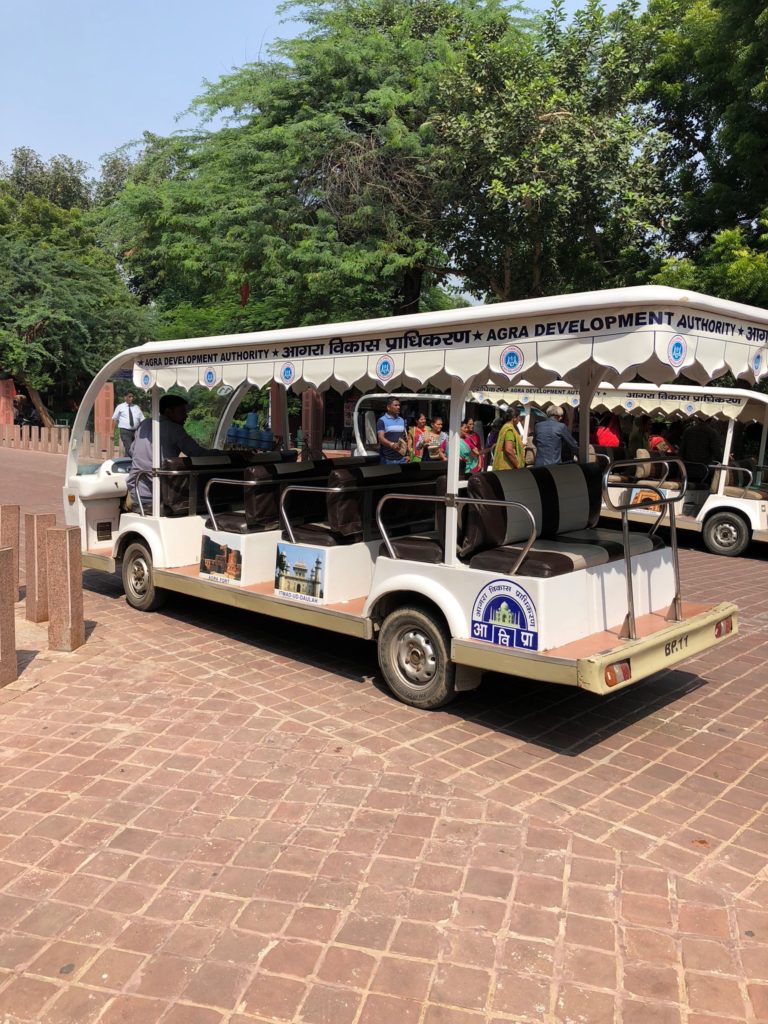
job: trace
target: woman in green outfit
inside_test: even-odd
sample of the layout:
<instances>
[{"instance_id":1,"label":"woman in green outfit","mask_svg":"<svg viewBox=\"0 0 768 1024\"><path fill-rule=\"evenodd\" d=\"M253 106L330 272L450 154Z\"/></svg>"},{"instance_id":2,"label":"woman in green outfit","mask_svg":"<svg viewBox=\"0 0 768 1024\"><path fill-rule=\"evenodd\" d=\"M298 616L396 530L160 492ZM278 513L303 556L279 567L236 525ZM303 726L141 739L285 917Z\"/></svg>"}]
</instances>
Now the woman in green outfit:
<instances>
[{"instance_id":1,"label":"woman in green outfit","mask_svg":"<svg viewBox=\"0 0 768 1024\"><path fill-rule=\"evenodd\" d=\"M468 475L478 470L481 454L471 437L474 426L474 419L470 417L461 422L460 429L459 446L461 473ZM446 439L441 447L447 457L448 451L448 443Z\"/></svg>"},{"instance_id":2,"label":"woman in green outfit","mask_svg":"<svg viewBox=\"0 0 768 1024\"><path fill-rule=\"evenodd\" d=\"M507 410L506 421L500 429L494 452L493 463L493 470L522 469L525 465L525 455L523 442L518 429L520 417L519 410L513 406Z\"/></svg>"}]
</instances>

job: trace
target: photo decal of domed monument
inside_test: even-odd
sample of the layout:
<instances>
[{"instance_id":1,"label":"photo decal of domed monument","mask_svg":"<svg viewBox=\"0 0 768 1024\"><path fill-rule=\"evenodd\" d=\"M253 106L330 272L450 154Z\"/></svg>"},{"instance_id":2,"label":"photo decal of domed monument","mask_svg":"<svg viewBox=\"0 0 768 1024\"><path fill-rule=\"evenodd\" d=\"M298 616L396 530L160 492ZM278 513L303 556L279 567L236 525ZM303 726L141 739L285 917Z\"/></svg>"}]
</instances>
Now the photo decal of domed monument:
<instances>
[{"instance_id":1,"label":"photo decal of domed monument","mask_svg":"<svg viewBox=\"0 0 768 1024\"><path fill-rule=\"evenodd\" d=\"M326 553L323 549L287 543L279 543L277 549L275 575L275 591L277 595L308 603L319 603L323 600L326 574Z\"/></svg>"}]
</instances>

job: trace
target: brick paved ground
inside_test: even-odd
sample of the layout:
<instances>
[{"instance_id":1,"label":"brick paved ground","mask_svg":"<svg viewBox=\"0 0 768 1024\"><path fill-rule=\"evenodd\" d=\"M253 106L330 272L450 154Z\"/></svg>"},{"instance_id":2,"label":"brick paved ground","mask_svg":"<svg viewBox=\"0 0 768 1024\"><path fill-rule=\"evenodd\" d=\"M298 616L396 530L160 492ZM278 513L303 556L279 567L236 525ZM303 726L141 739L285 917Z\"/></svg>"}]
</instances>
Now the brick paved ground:
<instances>
[{"instance_id":1,"label":"brick paved ground","mask_svg":"<svg viewBox=\"0 0 768 1024\"><path fill-rule=\"evenodd\" d=\"M428 714L400 706L377 687L373 648L336 639L182 598L151 617L128 609L114 580L89 572L86 605L91 640L75 656L46 653L44 628L19 623L27 664L19 683L0 694L0 1021L53 1024L245 1024L254 1020L339 1024L472 1024L520 1021L554 1024L715 1024L768 1021L768 819L764 812L768 786L765 653L768 642L768 563L759 553L731 562L693 549L682 554L686 596L736 598L743 609L743 636L712 654L607 701L567 690L496 679L443 712ZM62 458L0 450L0 498L39 511L58 507Z\"/></svg>"}]
</instances>

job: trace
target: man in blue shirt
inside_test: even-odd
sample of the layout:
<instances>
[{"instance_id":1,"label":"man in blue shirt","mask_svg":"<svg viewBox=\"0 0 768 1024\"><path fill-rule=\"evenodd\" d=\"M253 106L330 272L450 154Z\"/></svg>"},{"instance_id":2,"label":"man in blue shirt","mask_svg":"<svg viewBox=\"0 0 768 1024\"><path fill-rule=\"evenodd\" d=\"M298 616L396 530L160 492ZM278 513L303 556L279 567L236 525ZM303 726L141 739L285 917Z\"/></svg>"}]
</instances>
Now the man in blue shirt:
<instances>
[{"instance_id":1,"label":"man in blue shirt","mask_svg":"<svg viewBox=\"0 0 768 1024\"><path fill-rule=\"evenodd\" d=\"M547 420L538 422L534 428L534 442L536 449L535 466L542 466L560 464L562 460L562 448L564 444L571 449L574 454L578 452L578 444L562 420L564 413L562 408L558 406L551 406L547 412Z\"/></svg>"},{"instance_id":2,"label":"man in blue shirt","mask_svg":"<svg viewBox=\"0 0 768 1024\"><path fill-rule=\"evenodd\" d=\"M400 415L400 403L398 399L392 398L387 402L386 411L378 420L376 425L380 456L380 462L385 464L406 463L406 427L404 419Z\"/></svg>"}]
</instances>

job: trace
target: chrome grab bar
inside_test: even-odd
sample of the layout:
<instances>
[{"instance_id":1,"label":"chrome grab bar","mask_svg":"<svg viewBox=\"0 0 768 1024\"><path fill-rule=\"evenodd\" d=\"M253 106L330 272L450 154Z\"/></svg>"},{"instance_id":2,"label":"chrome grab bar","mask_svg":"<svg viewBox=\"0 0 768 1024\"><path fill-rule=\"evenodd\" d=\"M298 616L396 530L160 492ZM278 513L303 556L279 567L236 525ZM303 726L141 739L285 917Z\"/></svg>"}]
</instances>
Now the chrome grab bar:
<instances>
[{"instance_id":1,"label":"chrome grab bar","mask_svg":"<svg viewBox=\"0 0 768 1024\"><path fill-rule=\"evenodd\" d=\"M353 492L361 489L373 492L376 488L375 484L369 488L363 488L358 484L347 484L342 486L330 487L317 487L305 485L291 485L285 488L281 495L280 502L280 516L291 542L295 543L294 535L285 511L285 498L291 491L299 491L328 494ZM430 500L431 496L425 496L413 495L409 496L401 495L409 500ZM427 486L430 481L426 479L419 486ZM379 484L378 490L384 485Z\"/></svg>"},{"instance_id":2,"label":"chrome grab bar","mask_svg":"<svg viewBox=\"0 0 768 1024\"><path fill-rule=\"evenodd\" d=\"M140 491L139 483L142 478L147 477L151 481L153 477L153 471L141 471L136 475L135 488L135 492L139 508L140 516L145 517L143 502Z\"/></svg>"},{"instance_id":3,"label":"chrome grab bar","mask_svg":"<svg viewBox=\"0 0 768 1024\"><path fill-rule=\"evenodd\" d=\"M135 491L140 513L143 517L145 515L142 498L140 492L139 485L139 481L146 477L151 481L155 477L192 476L196 477L207 472L210 472L212 467L204 467L202 468L180 469L175 470L161 469L142 470L137 474L135 484ZM191 510L192 504L190 499L188 515L194 514ZM231 482L240 484L244 481L235 480ZM221 479L216 482L229 482Z\"/></svg>"},{"instance_id":4,"label":"chrome grab bar","mask_svg":"<svg viewBox=\"0 0 768 1024\"><path fill-rule=\"evenodd\" d=\"M682 473L681 489L675 498L666 499L659 490L667 480L669 475L669 466L666 460L652 459L639 459L637 460L625 460L611 464L603 474L602 484L603 500L610 509L623 514L625 510L659 510L659 514L649 531L649 536L654 536L664 516L668 504L679 501L687 490L687 478L685 467L681 465ZM651 465L655 468L661 467L663 471L661 478L640 478L634 481L625 481L619 484L607 480L616 465L623 467L626 466ZM626 487L635 486L654 491L658 496L657 500L648 500L618 506L611 500L608 488Z\"/></svg>"},{"instance_id":5,"label":"chrome grab bar","mask_svg":"<svg viewBox=\"0 0 768 1024\"><path fill-rule=\"evenodd\" d=\"M622 460L611 463L603 472L602 479L603 498L608 508L616 512L622 512L634 509L654 508L660 504L666 506L678 501L686 493L688 485L688 479L685 465L679 457L669 457L663 460L657 459ZM657 489L663 486L668 478L671 464L677 464L681 469L680 490L675 497L666 497L659 494L659 500L651 500L638 503L616 504L610 499L609 488L628 487L642 487L650 489ZM661 478L639 478L635 480L618 483L609 483L608 477L617 468L634 468L640 466L662 467L664 472Z\"/></svg>"},{"instance_id":6,"label":"chrome grab bar","mask_svg":"<svg viewBox=\"0 0 768 1024\"><path fill-rule=\"evenodd\" d=\"M213 478L206 483L204 491L204 502L214 530L218 530L218 526L210 501L210 490L213 484L218 484L246 488L254 488L268 486L274 486L276 480L261 480L255 481L239 480L228 478Z\"/></svg>"},{"instance_id":7,"label":"chrome grab bar","mask_svg":"<svg viewBox=\"0 0 768 1024\"><path fill-rule=\"evenodd\" d=\"M331 494L354 490L355 488L339 486L333 487L315 487L307 485L290 485L281 492L279 503L280 518L291 543L296 543L292 528L285 509L285 501L288 494L292 492L303 492Z\"/></svg>"},{"instance_id":8,"label":"chrome grab bar","mask_svg":"<svg viewBox=\"0 0 768 1024\"><path fill-rule=\"evenodd\" d=\"M747 482L742 486L745 492L752 484L754 480L754 474L752 470L745 467L736 466L717 463L713 463L707 467L711 472L724 472L726 476L730 473L740 473L747 476ZM737 482L736 486L740 486Z\"/></svg>"},{"instance_id":9,"label":"chrome grab bar","mask_svg":"<svg viewBox=\"0 0 768 1024\"><path fill-rule=\"evenodd\" d=\"M397 555L385 528L382 518L382 508L387 501L395 499L409 501L429 501L437 504L450 505L473 505L480 506L513 507L523 510L530 519L532 528L531 533L521 553L508 574L513 576L527 556L536 538L537 533L535 517L529 508L522 503L504 500L461 497L457 496L415 495L393 493L385 495L379 500L376 510L376 522L390 558L396 559Z\"/></svg>"},{"instance_id":10,"label":"chrome grab bar","mask_svg":"<svg viewBox=\"0 0 768 1024\"><path fill-rule=\"evenodd\" d=\"M621 514L628 610L619 634L620 638L636 640L637 636L631 558L629 547L629 523L628 514L630 510L659 509L659 514L648 535L653 537L667 509L669 514L670 546L672 551L675 593L666 617L668 621L682 621L682 600L677 538L675 505L684 498L688 487L686 466L680 457L669 456L664 459L621 460L613 463L603 472L602 483L603 500L607 507ZM664 470L662 477L649 480L641 478L624 486L635 486L654 491L658 496L657 500L649 499L635 503L616 504L610 499L609 488L608 476L615 467L635 467L644 465L662 466ZM680 490L673 496L665 497L659 489L668 478L671 464L678 465L680 472Z\"/></svg>"}]
</instances>

